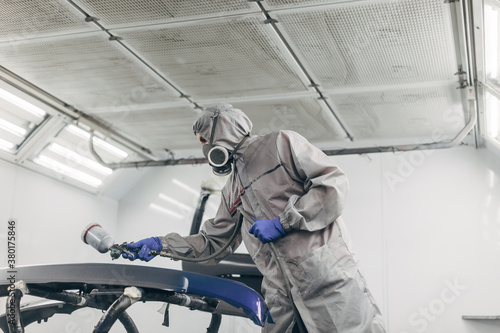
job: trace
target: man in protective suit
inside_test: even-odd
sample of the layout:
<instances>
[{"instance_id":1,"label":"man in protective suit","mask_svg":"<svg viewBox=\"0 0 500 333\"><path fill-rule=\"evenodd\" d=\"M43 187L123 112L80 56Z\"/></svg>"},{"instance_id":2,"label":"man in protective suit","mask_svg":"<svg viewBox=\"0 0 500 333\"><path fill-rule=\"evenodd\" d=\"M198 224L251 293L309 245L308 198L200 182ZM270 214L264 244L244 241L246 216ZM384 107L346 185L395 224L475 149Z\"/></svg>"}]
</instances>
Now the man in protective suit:
<instances>
[{"instance_id":1,"label":"man in protective suit","mask_svg":"<svg viewBox=\"0 0 500 333\"><path fill-rule=\"evenodd\" d=\"M192 127L207 155L215 147L223 153L227 151L228 163L214 167L214 173L224 174L233 171L222 191L221 202L215 218L207 220L198 234L184 237L174 233L164 236L148 238L129 245L130 249L136 252L139 259L149 261L155 256L149 252L162 250L178 255L189 257L201 257L210 255L224 246L232 235L242 209L251 215L255 223L245 220L237 238L213 264L235 251L243 240L250 255L263 276L262 291L275 323L266 323L263 332L289 333L298 332L293 307L297 310L308 332L374 333L385 332L380 312L374 302L349 248L341 215L348 187L346 175L331 159L296 132L283 130L260 136L251 136L252 123L244 113L228 104L216 104L205 109ZM267 242L272 242L285 264L286 273L290 281L293 304L288 297L284 277ZM124 255L132 260L137 258Z\"/></svg>"}]
</instances>

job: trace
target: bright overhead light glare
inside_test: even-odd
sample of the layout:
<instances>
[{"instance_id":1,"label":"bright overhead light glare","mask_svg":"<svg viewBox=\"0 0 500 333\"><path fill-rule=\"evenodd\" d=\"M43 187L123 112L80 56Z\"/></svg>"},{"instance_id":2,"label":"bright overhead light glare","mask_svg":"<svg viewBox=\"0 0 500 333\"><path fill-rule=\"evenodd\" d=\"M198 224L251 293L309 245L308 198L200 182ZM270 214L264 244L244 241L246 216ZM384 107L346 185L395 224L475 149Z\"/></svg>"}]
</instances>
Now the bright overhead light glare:
<instances>
[{"instance_id":1,"label":"bright overhead light glare","mask_svg":"<svg viewBox=\"0 0 500 333\"><path fill-rule=\"evenodd\" d=\"M199 196L199 192L196 191L187 185L180 181L176 179L172 179L172 182L176 185L180 187L197 196Z\"/></svg>"},{"instance_id":2,"label":"bright overhead light glare","mask_svg":"<svg viewBox=\"0 0 500 333\"><path fill-rule=\"evenodd\" d=\"M23 109L40 118L44 118L46 114L46 112L40 108L15 95L7 91L0 88L0 98L2 98L7 101Z\"/></svg>"},{"instance_id":3,"label":"bright overhead light glare","mask_svg":"<svg viewBox=\"0 0 500 333\"><path fill-rule=\"evenodd\" d=\"M9 122L5 120L0 118L0 128L1 128L13 134L18 136L23 137L25 136L27 131L23 128Z\"/></svg>"},{"instance_id":4,"label":"bright overhead light glare","mask_svg":"<svg viewBox=\"0 0 500 333\"><path fill-rule=\"evenodd\" d=\"M44 155L41 155L33 160L35 163L52 170L63 175L84 183L96 188L102 184L101 180L97 178L75 169L68 166L64 164L54 160Z\"/></svg>"},{"instance_id":5,"label":"bright overhead light glare","mask_svg":"<svg viewBox=\"0 0 500 333\"><path fill-rule=\"evenodd\" d=\"M97 137L94 137L93 142L93 143L101 148L106 150L111 153L123 159L127 157L128 153L108 143ZM89 140L90 138L90 133L74 125L69 125L67 128L69 132L70 132L82 138Z\"/></svg>"},{"instance_id":6,"label":"bright overhead light glare","mask_svg":"<svg viewBox=\"0 0 500 333\"><path fill-rule=\"evenodd\" d=\"M14 144L6 140L0 138L0 149L6 150L14 148Z\"/></svg>"},{"instance_id":7,"label":"bright overhead light glare","mask_svg":"<svg viewBox=\"0 0 500 333\"><path fill-rule=\"evenodd\" d=\"M156 204L152 203L149 206L150 208L158 211L171 216L172 216L182 220L183 216L174 212L164 208Z\"/></svg>"},{"instance_id":8,"label":"bright overhead light glare","mask_svg":"<svg viewBox=\"0 0 500 333\"><path fill-rule=\"evenodd\" d=\"M98 163L71 150L64 147L56 143L52 143L48 148L49 150L54 152L64 157L70 161L75 162L84 166L100 173L104 175L111 175L113 171L109 168L105 167Z\"/></svg>"},{"instance_id":9,"label":"bright overhead light glare","mask_svg":"<svg viewBox=\"0 0 500 333\"><path fill-rule=\"evenodd\" d=\"M192 211L192 208L187 205L180 202L162 193L159 193L158 197L181 208L188 211Z\"/></svg>"},{"instance_id":10,"label":"bright overhead light glare","mask_svg":"<svg viewBox=\"0 0 500 333\"><path fill-rule=\"evenodd\" d=\"M498 24L499 14L498 9L488 5L485 5L485 30L486 48L485 52L486 62L486 71L490 78L496 79L498 75L498 50L499 46L498 35Z\"/></svg>"}]
</instances>

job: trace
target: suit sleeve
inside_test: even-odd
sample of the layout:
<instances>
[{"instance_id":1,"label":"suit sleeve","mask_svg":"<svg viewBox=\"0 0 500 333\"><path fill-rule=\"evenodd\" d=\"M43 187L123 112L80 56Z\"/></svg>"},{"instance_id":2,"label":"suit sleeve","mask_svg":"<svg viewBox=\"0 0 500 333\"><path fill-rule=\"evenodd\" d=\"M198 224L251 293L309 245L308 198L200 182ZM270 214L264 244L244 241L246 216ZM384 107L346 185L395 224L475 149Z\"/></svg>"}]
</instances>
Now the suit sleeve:
<instances>
[{"instance_id":1,"label":"suit sleeve","mask_svg":"<svg viewBox=\"0 0 500 333\"><path fill-rule=\"evenodd\" d=\"M296 230L314 231L321 230L341 216L348 189L348 181L346 175L329 157L299 134L291 131L281 131L277 138L277 149L281 163L293 180L303 184L304 195L292 195L289 199L286 207L280 215L280 221L285 231Z\"/></svg>"},{"instance_id":2,"label":"suit sleeve","mask_svg":"<svg viewBox=\"0 0 500 333\"><path fill-rule=\"evenodd\" d=\"M224 246L230 239L237 225L235 222L239 215L235 215L233 220L225 203L224 196L222 196L220 205L215 217L216 218L205 220L199 233L194 235L186 236L181 236L176 233L172 233L159 237L162 243L163 250L181 256L194 258L198 258L211 255ZM236 250L243 240L239 232L232 244L218 257L202 263L207 264L215 264Z\"/></svg>"}]
</instances>

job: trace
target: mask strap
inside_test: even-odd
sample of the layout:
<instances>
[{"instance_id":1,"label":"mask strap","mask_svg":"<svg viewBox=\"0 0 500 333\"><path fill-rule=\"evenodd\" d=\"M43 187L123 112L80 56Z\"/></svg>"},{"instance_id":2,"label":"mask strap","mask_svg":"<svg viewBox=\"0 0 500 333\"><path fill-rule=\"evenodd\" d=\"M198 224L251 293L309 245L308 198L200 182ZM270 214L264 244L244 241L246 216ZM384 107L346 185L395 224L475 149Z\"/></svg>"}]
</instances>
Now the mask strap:
<instances>
[{"instance_id":1,"label":"mask strap","mask_svg":"<svg viewBox=\"0 0 500 333\"><path fill-rule=\"evenodd\" d=\"M232 157L239 149L246 140L247 139L249 138L249 135L248 135L244 137L238 144L235 148L230 154L228 158L230 160Z\"/></svg>"},{"instance_id":2,"label":"mask strap","mask_svg":"<svg viewBox=\"0 0 500 333\"><path fill-rule=\"evenodd\" d=\"M210 145L213 145L215 131L217 123L218 118L220 114L220 112L221 111L217 110L212 118L213 120L212 128L210 138Z\"/></svg>"}]
</instances>

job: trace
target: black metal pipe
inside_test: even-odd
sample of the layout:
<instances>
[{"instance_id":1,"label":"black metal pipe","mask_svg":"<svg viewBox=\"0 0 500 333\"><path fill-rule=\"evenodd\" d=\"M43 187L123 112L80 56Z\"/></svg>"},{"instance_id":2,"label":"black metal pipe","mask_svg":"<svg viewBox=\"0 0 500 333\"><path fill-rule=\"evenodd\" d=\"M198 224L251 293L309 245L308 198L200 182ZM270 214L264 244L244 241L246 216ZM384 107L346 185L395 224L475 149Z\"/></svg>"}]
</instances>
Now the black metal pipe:
<instances>
[{"instance_id":1,"label":"black metal pipe","mask_svg":"<svg viewBox=\"0 0 500 333\"><path fill-rule=\"evenodd\" d=\"M193 235L198 233L202 222L207 201L211 194L210 192L202 190L200 194L200 197L193 218L191 226L190 235Z\"/></svg>"},{"instance_id":2,"label":"black metal pipe","mask_svg":"<svg viewBox=\"0 0 500 333\"><path fill-rule=\"evenodd\" d=\"M132 301L130 297L125 295L121 295L108 309L104 314L94 329L92 333L108 333L112 326L120 316L124 313L126 309L132 305Z\"/></svg>"},{"instance_id":3,"label":"black metal pipe","mask_svg":"<svg viewBox=\"0 0 500 333\"><path fill-rule=\"evenodd\" d=\"M62 301L69 304L77 305L81 305L85 304L85 298L75 293L68 292L62 291L61 292L55 291L49 288L43 287L36 285L29 285L28 287L30 295L44 298L53 300Z\"/></svg>"},{"instance_id":4,"label":"black metal pipe","mask_svg":"<svg viewBox=\"0 0 500 333\"><path fill-rule=\"evenodd\" d=\"M206 333L218 333L219 329L221 324L222 318L221 314L217 313L212 313L211 321L208 328L207 329Z\"/></svg>"},{"instance_id":5,"label":"black metal pipe","mask_svg":"<svg viewBox=\"0 0 500 333\"><path fill-rule=\"evenodd\" d=\"M24 327L21 319L20 306L20 300L24 294L18 289L9 292L6 302L6 316L8 327L9 333L24 333Z\"/></svg>"},{"instance_id":6,"label":"black metal pipe","mask_svg":"<svg viewBox=\"0 0 500 333\"><path fill-rule=\"evenodd\" d=\"M127 333L139 333L138 329L135 324L131 317L124 311L118 318L119 321L121 322L125 329Z\"/></svg>"},{"instance_id":7,"label":"black metal pipe","mask_svg":"<svg viewBox=\"0 0 500 333\"><path fill-rule=\"evenodd\" d=\"M142 300L143 301L158 301L187 307L193 310L198 310L206 312L214 312L217 304L211 304L204 299L189 295L179 293L175 292L165 291L151 291L153 290L145 291Z\"/></svg>"}]
</instances>

